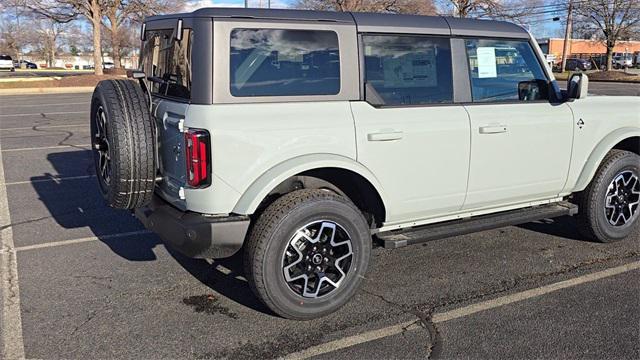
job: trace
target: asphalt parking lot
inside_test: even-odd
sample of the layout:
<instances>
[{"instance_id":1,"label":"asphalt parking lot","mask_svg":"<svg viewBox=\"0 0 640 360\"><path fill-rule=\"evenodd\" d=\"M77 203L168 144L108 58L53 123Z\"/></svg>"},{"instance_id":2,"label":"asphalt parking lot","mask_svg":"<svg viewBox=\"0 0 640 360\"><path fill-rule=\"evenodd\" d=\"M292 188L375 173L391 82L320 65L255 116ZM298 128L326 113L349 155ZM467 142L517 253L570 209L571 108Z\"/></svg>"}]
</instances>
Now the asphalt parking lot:
<instances>
[{"instance_id":1,"label":"asphalt parking lot","mask_svg":"<svg viewBox=\"0 0 640 360\"><path fill-rule=\"evenodd\" d=\"M117 358L244 358L313 357L318 359L385 358L497 358L598 358L639 359L640 351L640 233L621 243L601 244L581 240L571 217L544 221L441 240L395 250L374 249L371 267L361 290L350 303L336 313L321 319L304 322L289 321L275 316L255 299L245 281L239 257L213 261L188 259L165 247L156 236L144 230L128 213L107 208L100 197L93 174L88 125L89 94L0 96L0 232L2 239L0 337L7 355L52 359ZM616 92L593 82L589 88L595 93ZM628 84L620 86L639 95L640 85Z\"/></svg>"}]
</instances>

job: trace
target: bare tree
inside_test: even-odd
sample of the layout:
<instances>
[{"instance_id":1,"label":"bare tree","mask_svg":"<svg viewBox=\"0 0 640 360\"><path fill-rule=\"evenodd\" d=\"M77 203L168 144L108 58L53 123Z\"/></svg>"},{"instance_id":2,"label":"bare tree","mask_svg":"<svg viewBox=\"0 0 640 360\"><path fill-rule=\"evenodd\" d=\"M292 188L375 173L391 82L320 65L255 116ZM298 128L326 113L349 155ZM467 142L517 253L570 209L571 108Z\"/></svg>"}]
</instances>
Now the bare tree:
<instances>
[{"instance_id":1,"label":"bare tree","mask_svg":"<svg viewBox=\"0 0 640 360\"><path fill-rule=\"evenodd\" d=\"M57 22L49 18L36 17L32 17L26 25L31 30L27 35L26 39L31 47L42 55L49 67L53 67L55 58L61 47L60 41L62 37L66 32L69 27L69 24Z\"/></svg>"},{"instance_id":2,"label":"bare tree","mask_svg":"<svg viewBox=\"0 0 640 360\"><path fill-rule=\"evenodd\" d=\"M545 2L542 0L446 0L445 3L448 3L452 9L452 15L461 18L482 18L505 19L517 21L522 23L526 18L534 17L540 12L541 6Z\"/></svg>"},{"instance_id":3,"label":"bare tree","mask_svg":"<svg viewBox=\"0 0 640 360\"><path fill-rule=\"evenodd\" d=\"M300 9L335 11L381 12L394 13L402 13L426 15L436 15L436 8L432 0L427 0L298 0L293 7Z\"/></svg>"},{"instance_id":4,"label":"bare tree","mask_svg":"<svg viewBox=\"0 0 640 360\"><path fill-rule=\"evenodd\" d=\"M640 23L640 2L637 0L582 0L575 3L575 9L577 21L582 24L583 32L585 28L590 28L600 33L598 37L604 42L606 47L607 63L607 71L612 70L612 60L614 47L618 41L630 38L639 31Z\"/></svg>"},{"instance_id":5,"label":"bare tree","mask_svg":"<svg viewBox=\"0 0 640 360\"><path fill-rule=\"evenodd\" d=\"M121 50L123 39L127 35L123 33L123 28L142 21L145 16L155 15L168 12L174 12L180 10L182 6L180 2L172 0L102 0L105 2L103 24L109 32L111 43L112 56L114 61L114 68L121 68L121 59L122 55Z\"/></svg>"},{"instance_id":6,"label":"bare tree","mask_svg":"<svg viewBox=\"0 0 640 360\"><path fill-rule=\"evenodd\" d=\"M93 42L93 56L95 69L94 74L99 75L103 74L101 43L101 26L103 15L107 0L26 0L26 6L39 14L50 18L58 22L66 23L76 19L79 17L83 17L88 20L92 28Z\"/></svg>"},{"instance_id":7,"label":"bare tree","mask_svg":"<svg viewBox=\"0 0 640 360\"><path fill-rule=\"evenodd\" d=\"M20 56L26 43L25 38L28 28L25 23L29 16L31 11L24 7L24 0L4 0L0 5L0 48L2 53L14 56L16 60L20 59Z\"/></svg>"}]
</instances>

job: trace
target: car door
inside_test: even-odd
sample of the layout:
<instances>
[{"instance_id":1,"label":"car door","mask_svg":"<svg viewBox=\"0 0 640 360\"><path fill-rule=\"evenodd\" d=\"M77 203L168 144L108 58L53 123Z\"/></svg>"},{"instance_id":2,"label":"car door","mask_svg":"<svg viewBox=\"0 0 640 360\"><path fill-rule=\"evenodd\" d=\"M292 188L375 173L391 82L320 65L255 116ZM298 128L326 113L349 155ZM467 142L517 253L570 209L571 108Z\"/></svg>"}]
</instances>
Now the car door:
<instances>
[{"instance_id":1,"label":"car door","mask_svg":"<svg viewBox=\"0 0 640 360\"><path fill-rule=\"evenodd\" d=\"M568 105L550 101L548 79L530 43L524 40L480 39L465 39L473 101L465 106L471 118L471 159L468 191L464 209L473 209L500 206L556 197L564 186L567 177L572 147L573 117Z\"/></svg>"},{"instance_id":2,"label":"car door","mask_svg":"<svg viewBox=\"0 0 640 360\"><path fill-rule=\"evenodd\" d=\"M387 207L387 225L402 221L425 218L459 210L463 204L466 190L469 160L469 119L464 107L453 103L453 81L450 40L443 37L399 35L366 35L362 35L362 49L365 101L351 103L356 128L357 160L373 172L381 184L389 200Z\"/></svg>"}]
</instances>

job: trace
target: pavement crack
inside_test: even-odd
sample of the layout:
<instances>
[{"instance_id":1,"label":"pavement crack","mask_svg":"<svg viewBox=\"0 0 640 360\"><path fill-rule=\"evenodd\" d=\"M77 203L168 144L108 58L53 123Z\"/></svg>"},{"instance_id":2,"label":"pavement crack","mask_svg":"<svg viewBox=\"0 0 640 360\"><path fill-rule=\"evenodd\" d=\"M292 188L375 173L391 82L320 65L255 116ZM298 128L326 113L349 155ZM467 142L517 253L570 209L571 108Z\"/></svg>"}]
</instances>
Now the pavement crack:
<instances>
[{"instance_id":1,"label":"pavement crack","mask_svg":"<svg viewBox=\"0 0 640 360\"><path fill-rule=\"evenodd\" d=\"M413 326L416 324L426 331L428 335L428 342L426 346L427 354L426 358L431 359L436 358L441 353L442 345L442 341L439 330L432 320L433 310L435 309L430 308L422 311L415 307L409 307L390 300L379 294L369 291L363 289L362 291L367 294L375 297L390 305L399 309L406 314L410 314L418 318L414 323L404 327L401 334L404 338L407 332L413 330Z\"/></svg>"}]
</instances>

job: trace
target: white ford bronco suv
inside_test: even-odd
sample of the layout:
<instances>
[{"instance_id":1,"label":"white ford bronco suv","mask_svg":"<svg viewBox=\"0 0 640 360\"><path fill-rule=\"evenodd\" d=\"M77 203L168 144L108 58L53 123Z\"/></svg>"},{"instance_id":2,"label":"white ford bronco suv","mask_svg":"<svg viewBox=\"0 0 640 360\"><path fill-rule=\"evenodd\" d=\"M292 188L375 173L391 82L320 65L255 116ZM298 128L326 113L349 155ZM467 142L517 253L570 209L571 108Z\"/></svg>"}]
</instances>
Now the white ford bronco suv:
<instances>
[{"instance_id":1,"label":"white ford bronco suv","mask_svg":"<svg viewBox=\"0 0 640 360\"><path fill-rule=\"evenodd\" d=\"M352 298L367 269L373 240L393 248L444 237L564 215L575 215L584 238L607 243L629 237L640 222L640 97L587 96L588 77L573 75L563 91L554 79L535 40L521 27L505 22L422 16L278 10L205 8L189 13L150 17L143 24L141 69L130 73L131 80L109 80L98 83L91 103L91 124L96 172L102 194L112 207L133 210L138 218L172 247L189 257L222 258L243 250L246 277L255 294L278 315L294 319L311 319L334 311Z\"/></svg>"}]
</instances>

